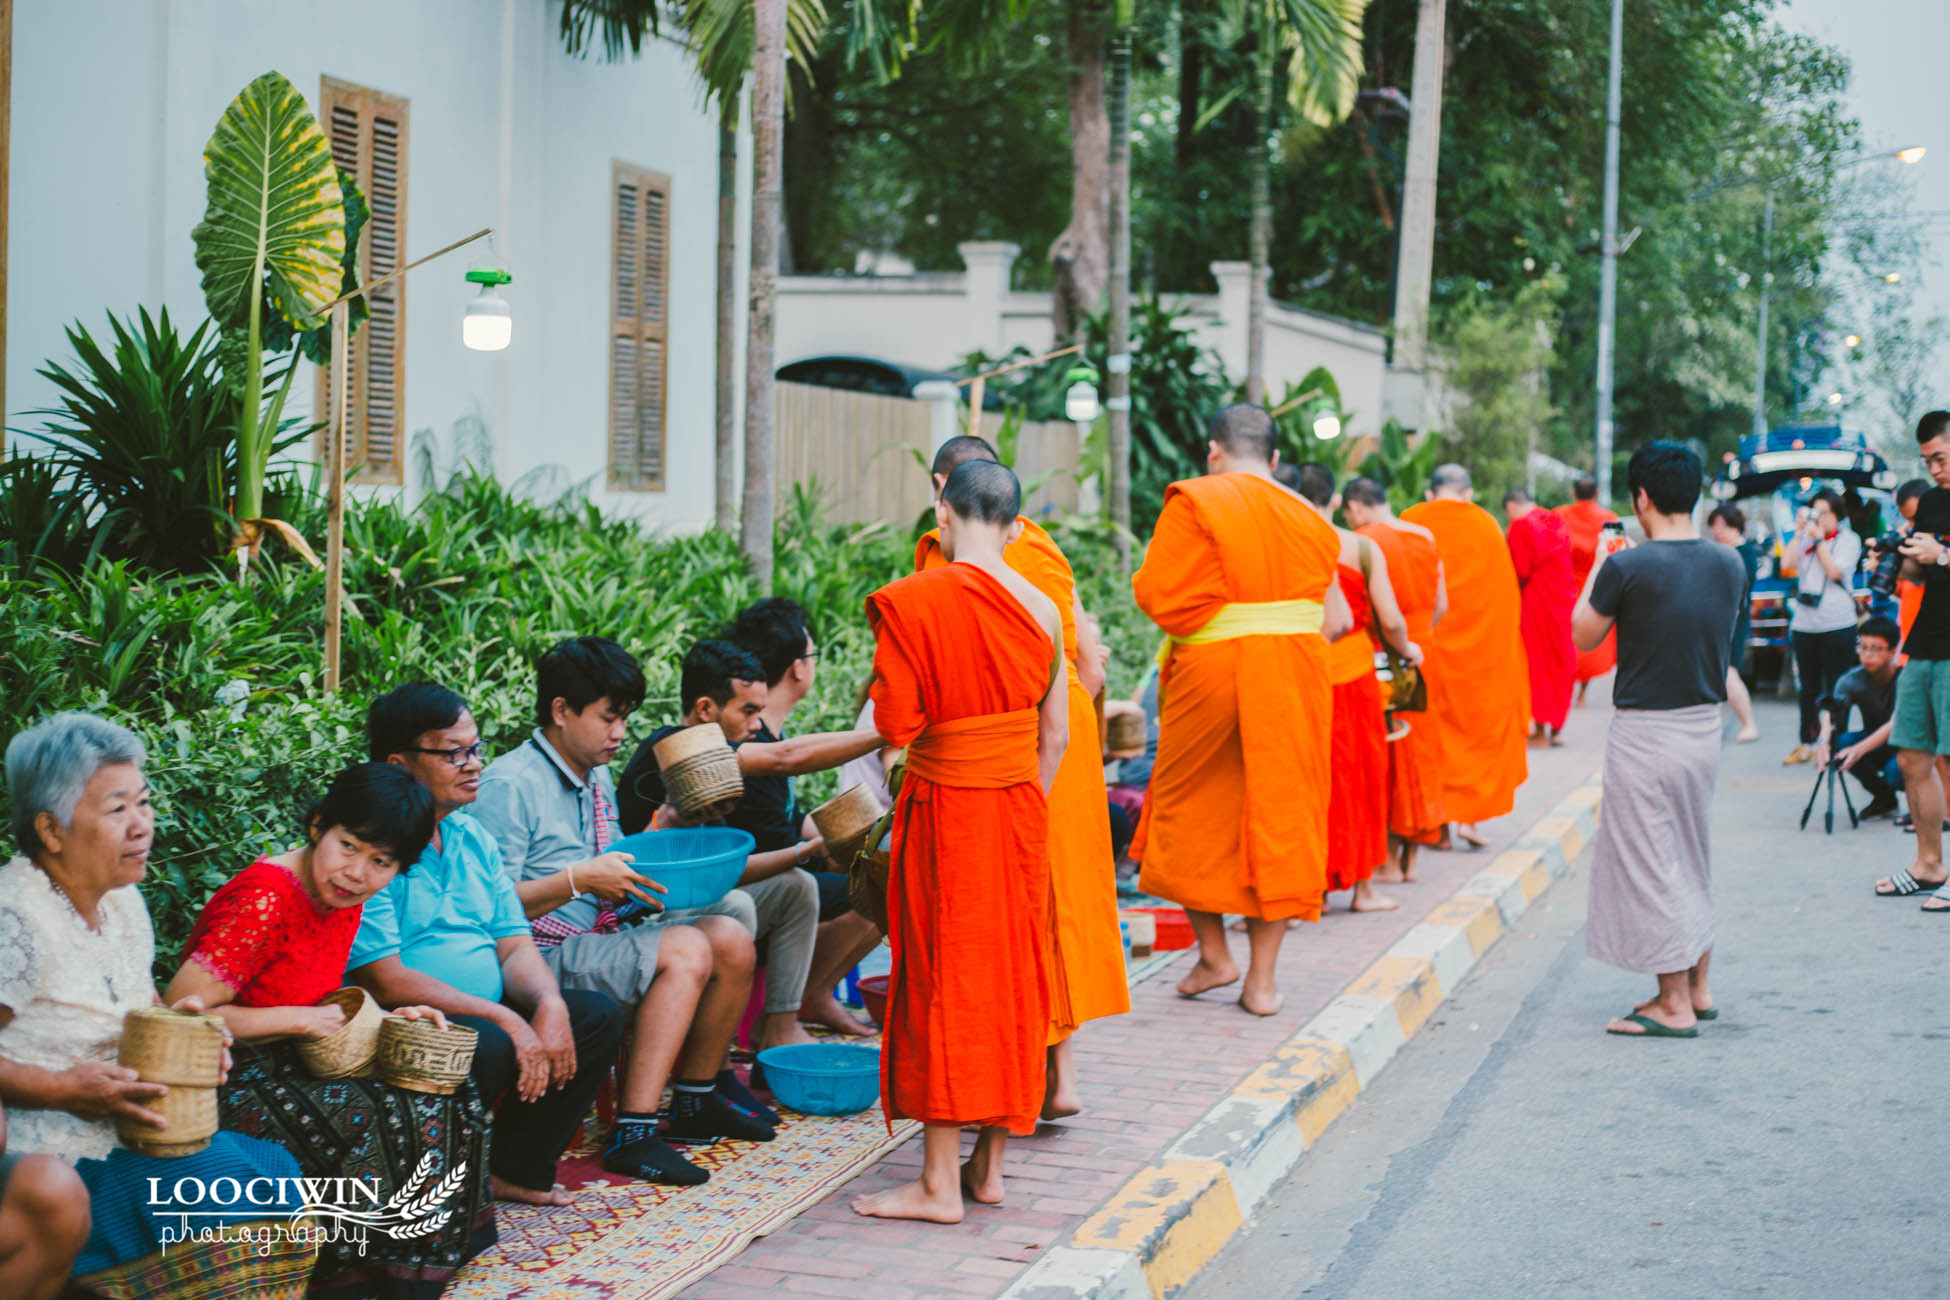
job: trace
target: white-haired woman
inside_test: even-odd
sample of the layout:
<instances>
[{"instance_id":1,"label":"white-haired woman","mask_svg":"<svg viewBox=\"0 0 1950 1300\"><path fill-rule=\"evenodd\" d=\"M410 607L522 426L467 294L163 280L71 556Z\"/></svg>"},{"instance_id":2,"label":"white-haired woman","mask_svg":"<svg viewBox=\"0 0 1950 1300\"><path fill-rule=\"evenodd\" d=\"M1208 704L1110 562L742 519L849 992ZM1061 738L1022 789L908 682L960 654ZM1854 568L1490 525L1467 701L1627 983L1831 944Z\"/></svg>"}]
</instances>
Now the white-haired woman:
<instances>
[{"instance_id":1,"label":"white-haired woman","mask_svg":"<svg viewBox=\"0 0 1950 1300\"><path fill-rule=\"evenodd\" d=\"M85 713L56 714L13 738L5 758L17 857L0 870L0 1102L6 1106L9 1153L56 1157L72 1165L88 1195L82 1222L93 1221L73 1267L76 1277L139 1273L152 1295L173 1277L202 1276L196 1287L250 1276L268 1284L271 1272L305 1260L284 1250L257 1257L257 1242L220 1242L161 1253L169 1206L150 1204L149 1178L173 1188L183 1179L287 1179L300 1173L293 1156L273 1144L220 1131L202 1153L165 1160L144 1157L118 1145L115 1119L162 1120L148 1107L167 1088L142 1082L116 1060L124 1015L157 1001L152 978L154 931L136 884L145 874L155 825L140 739L125 729ZM274 1204L235 1205L227 1216L199 1214L196 1223L229 1226L277 1217L295 1207L274 1192L292 1185L273 1181Z\"/></svg>"}]
</instances>

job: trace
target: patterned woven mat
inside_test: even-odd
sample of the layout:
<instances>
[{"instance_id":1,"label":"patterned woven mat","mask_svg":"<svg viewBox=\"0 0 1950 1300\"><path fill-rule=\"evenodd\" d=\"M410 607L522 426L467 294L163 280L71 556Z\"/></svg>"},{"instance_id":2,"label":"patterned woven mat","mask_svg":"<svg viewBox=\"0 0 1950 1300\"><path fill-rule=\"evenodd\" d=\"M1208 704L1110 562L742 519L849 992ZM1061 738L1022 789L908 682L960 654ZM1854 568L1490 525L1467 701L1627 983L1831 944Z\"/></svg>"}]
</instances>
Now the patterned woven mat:
<instances>
[{"instance_id":1,"label":"patterned woven mat","mask_svg":"<svg viewBox=\"0 0 1950 1300\"><path fill-rule=\"evenodd\" d=\"M890 1134L877 1105L856 1115L828 1118L783 1111L784 1125L773 1143L724 1142L686 1150L689 1159L711 1171L710 1182L695 1188L673 1188L618 1178L603 1171L599 1161L602 1130L593 1120L560 1165L558 1178L577 1193L571 1206L550 1208L498 1204L499 1244L467 1265L444 1293L459 1300L531 1300L590 1297L605 1300L656 1300L677 1294L735 1256L754 1238L767 1234L843 1184L920 1130L912 1121L898 1121Z\"/></svg>"}]
</instances>

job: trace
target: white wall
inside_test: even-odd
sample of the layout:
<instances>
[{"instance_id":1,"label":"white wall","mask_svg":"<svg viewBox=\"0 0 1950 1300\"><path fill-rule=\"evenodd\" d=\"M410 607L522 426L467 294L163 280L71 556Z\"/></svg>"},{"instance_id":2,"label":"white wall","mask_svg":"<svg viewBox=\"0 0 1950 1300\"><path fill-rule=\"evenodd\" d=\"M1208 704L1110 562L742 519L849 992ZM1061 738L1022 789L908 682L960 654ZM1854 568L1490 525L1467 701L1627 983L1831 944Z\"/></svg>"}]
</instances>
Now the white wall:
<instances>
[{"instance_id":1,"label":"white wall","mask_svg":"<svg viewBox=\"0 0 1950 1300\"><path fill-rule=\"evenodd\" d=\"M163 306L187 329L205 317L190 235L206 204L201 150L225 105L250 80L275 67L315 103L323 74L410 98L406 253L412 258L487 225L498 229L495 257L479 245L408 274L403 427L409 437L428 428L449 448L455 423L472 416L486 423L505 480L548 463L593 486L597 499L676 529L702 528L712 518L717 133L679 48L654 41L639 59L614 66L561 52L553 0L336 0L328 7L288 0L23 0L15 12L6 423L35 426L26 411L52 403L53 389L33 373L45 359L69 357L63 326L78 319L100 334L107 313ZM604 488L612 159L672 175L667 486L663 493L609 494ZM514 345L502 354L468 353L458 340L467 266L497 260L513 271ZM309 402L312 386L301 376L296 397Z\"/></svg>"}]
</instances>

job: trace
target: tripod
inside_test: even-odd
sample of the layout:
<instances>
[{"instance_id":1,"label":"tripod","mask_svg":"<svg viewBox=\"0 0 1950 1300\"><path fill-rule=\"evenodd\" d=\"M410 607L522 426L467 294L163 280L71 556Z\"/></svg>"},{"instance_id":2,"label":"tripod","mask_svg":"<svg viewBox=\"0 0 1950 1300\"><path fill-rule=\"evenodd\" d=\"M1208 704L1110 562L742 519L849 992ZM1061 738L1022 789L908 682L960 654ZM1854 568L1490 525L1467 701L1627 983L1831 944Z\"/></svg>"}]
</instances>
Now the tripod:
<instances>
[{"instance_id":1,"label":"tripod","mask_svg":"<svg viewBox=\"0 0 1950 1300\"><path fill-rule=\"evenodd\" d=\"M1847 788L1839 758L1832 758L1818 770L1814 788L1800 818L1799 829L1806 829L1816 801L1826 784L1827 799L1824 821L1825 833L1832 834L1835 822L1835 791L1840 787L1843 803L1848 813L1851 829L1859 828L1859 821Z\"/></svg>"}]
</instances>

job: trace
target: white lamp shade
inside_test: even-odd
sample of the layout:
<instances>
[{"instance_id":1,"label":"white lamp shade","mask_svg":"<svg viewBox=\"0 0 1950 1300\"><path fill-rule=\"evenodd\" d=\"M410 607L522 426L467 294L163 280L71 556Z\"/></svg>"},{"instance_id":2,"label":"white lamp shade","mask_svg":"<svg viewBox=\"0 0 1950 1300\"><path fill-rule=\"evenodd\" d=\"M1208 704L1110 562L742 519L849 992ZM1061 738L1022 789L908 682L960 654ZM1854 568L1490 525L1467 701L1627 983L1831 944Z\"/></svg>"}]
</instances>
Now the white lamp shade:
<instances>
[{"instance_id":1,"label":"white lamp shade","mask_svg":"<svg viewBox=\"0 0 1950 1300\"><path fill-rule=\"evenodd\" d=\"M1339 437L1342 432L1342 423L1339 415L1330 411L1317 416L1313 422L1312 429L1315 437L1324 440L1331 440Z\"/></svg>"},{"instance_id":2,"label":"white lamp shade","mask_svg":"<svg viewBox=\"0 0 1950 1300\"><path fill-rule=\"evenodd\" d=\"M1094 385L1083 379L1070 386L1066 393L1065 406L1066 416L1070 422L1082 424L1095 422L1100 412L1098 393Z\"/></svg>"},{"instance_id":3,"label":"white lamp shade","mask_svg":"<svg viewBox=\"0 0 1950 1300\"><path fill-rule=\"evenodd\" d=\"M467 304L463 320L463 342L467 348L480 351L498 351L506 349L511 342L512 322L510 304L485 290L482 295Z\"/></svg>"}]
</instances>

